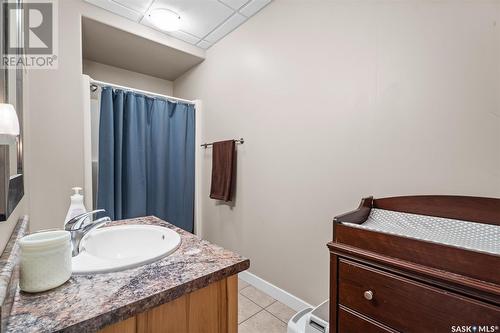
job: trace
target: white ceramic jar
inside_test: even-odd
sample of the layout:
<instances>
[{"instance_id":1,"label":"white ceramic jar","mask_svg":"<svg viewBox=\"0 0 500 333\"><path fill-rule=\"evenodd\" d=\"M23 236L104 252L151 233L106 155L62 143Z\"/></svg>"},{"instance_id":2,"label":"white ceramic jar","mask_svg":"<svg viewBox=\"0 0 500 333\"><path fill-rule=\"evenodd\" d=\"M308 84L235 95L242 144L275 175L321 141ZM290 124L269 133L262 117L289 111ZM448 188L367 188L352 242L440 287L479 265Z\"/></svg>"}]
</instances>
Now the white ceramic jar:
<instances>
[{"instance_id":1,"label":"white ceramic jar","mask_svg":"<svg viewBox=\"0 0 500 333\"><path fill-rule=\"evenodd\" d=\"M45 231L36 233L23 237L20 241L20 289L26 292L39 292L48 290L59 286L66 282L71 276L71 261L72 257L71 250L71 237L68 231L59 230L57 231Z\"/></svg>"}]
</instances>

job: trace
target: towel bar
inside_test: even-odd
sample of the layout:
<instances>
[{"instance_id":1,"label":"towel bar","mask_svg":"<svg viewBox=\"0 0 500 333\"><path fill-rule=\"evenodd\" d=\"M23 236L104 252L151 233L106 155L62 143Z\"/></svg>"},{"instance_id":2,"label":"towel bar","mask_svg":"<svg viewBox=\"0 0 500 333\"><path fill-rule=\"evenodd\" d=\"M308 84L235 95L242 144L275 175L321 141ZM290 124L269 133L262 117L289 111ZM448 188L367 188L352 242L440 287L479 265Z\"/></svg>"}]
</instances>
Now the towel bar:
<instances>
[{"instance_id":1,"label":"towel bar","mask_svg":"<svg viewBox=\"0 0 500 333\"><path fill-rule=\"evenodd\" d=\"M233 140L235 143L244 144L244 142L245 142L243 138L239 138L241 139L235 139ZM204 149L208 148L208 147L213 145L213 143L203 143L205 144L201 144L201 147L206 148Z\"/></svg>"}]
</instances>

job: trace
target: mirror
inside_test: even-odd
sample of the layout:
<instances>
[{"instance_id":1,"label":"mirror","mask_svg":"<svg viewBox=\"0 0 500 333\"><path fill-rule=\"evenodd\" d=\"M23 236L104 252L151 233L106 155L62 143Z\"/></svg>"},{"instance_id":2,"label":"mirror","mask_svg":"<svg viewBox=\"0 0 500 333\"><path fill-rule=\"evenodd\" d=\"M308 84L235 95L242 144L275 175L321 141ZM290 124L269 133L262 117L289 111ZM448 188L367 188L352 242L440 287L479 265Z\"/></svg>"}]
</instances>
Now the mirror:
<instances>
[{"instance_id":1,"label":"mirror","mask_svg":"<svg viewBox=\"0 0 500 333\"><path fill-rule=\"evenodd\" d=\"M7 103L13 105L17 113L20 127L20 135L9 140L2 139L0 142L0 221L6 221L18 204L24 194L23 163L23 152L22 148L23 140L22 126L23 118L23 68L21 64L15 67L10 67L3 66L3 56L7 53L8 45L23 45L22 41L23 19L20 11L10 11L10 16L5 5L8 1L4 0L0 0L1 4L0 9L0 43L2 59L2 65L0 71L0 103ZM20 9L22 5L22 1L18 0L15 2L9 1L9 9ZM23 55L23 47L16 47L17 56Z\"/></svg>"}]
</instances>

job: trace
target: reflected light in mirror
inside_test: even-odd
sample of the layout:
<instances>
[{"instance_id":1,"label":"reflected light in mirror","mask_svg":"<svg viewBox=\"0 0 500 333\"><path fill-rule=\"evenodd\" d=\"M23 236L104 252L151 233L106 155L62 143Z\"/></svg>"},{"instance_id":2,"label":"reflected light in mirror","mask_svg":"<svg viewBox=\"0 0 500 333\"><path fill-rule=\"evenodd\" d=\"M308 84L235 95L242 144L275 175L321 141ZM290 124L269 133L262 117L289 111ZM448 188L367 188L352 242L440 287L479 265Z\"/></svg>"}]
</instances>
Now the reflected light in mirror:
<instances>
[{"instance_id":1,"label":"reflected light in mirror","mask_svg":"<svg viewBox=\"0 0 500 333\"><path fill-rule=\"evenodd\" d=\"M10 104L0 103L0 134L3 135L18 136L20 133L19 123L18 119L17 114L14 107Z\"/></svg>"}]
</instances>

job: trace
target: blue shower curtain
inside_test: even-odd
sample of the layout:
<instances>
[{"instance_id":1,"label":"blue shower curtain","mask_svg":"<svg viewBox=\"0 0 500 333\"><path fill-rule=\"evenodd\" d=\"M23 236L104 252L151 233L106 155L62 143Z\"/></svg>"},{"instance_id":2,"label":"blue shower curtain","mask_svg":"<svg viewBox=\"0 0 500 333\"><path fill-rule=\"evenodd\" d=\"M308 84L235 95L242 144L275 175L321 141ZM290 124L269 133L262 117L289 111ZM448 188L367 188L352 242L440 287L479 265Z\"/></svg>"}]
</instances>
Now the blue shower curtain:
<instances>
[{"instance_id":1,"label":"blue shower curtain","mask_svg":"<svg viewBox=\"0 0 500 333\"><path fill-rule=\"evenodd\" d=\"M106 210L106 214L115 220L153 215L169 222L189 232L193 232L194 218L195 120L194 106L182 103L175 103L162 99L147 97L137 93L106 87L102 89L99 134L99 162L97 206Z\"/></svg>"}]
</instances>

